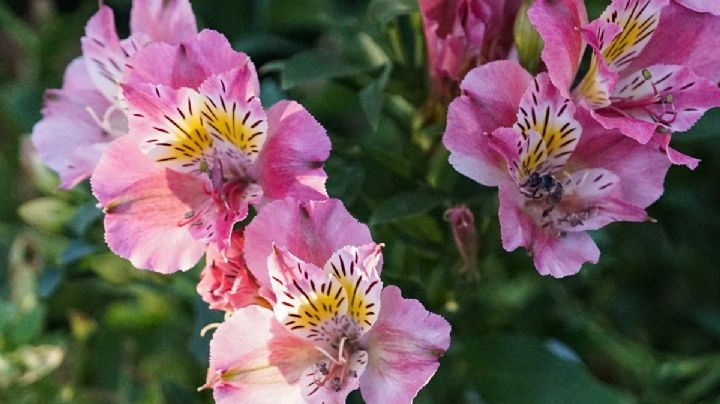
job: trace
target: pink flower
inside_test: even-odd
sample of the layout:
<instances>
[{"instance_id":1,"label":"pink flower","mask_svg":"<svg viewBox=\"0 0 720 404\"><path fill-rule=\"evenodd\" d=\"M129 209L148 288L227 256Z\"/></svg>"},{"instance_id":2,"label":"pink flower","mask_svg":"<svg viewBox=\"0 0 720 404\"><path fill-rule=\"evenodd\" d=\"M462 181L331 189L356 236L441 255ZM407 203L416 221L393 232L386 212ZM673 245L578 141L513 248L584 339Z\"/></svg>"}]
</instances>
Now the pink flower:
<instances>
[{"instance_id":1,"label":"pink flower","mask_svg":"<svg viewBox=\"0 0 720 404\"><path fill-rule=\"evenodd\" d=\"M276 301L271 287L268 273L267 258L273 251L273 244L283 246L294 255L305 262L322 267L332 255L336 251L347 245L363 245L373 242L368 227L351 216L340 200L332 199L317 201L302 201L291 198L268 203L245 229L245 258L248 268L260 284L260 294L271 301Z\"/></svg>"},{"instance_id":2,"label":"pink flower","mask_svg":"<svg viewBox=\"0 0 720 404\"><path fill-rule=\"evenodd\" d=\"M223 255L228 250L233 225L247 217L249 204L258 208L266 202L291 196L301 199L326 199L323 164L329 155L330 143L325 131L303 107L292 101L280 101L265 112L258 98L259 85L255 68L246 55L233 51L227 40L216 32L205 30L192 39L173 46L166 44L151 44L127 62L132 69L122 87L129 107L129 135L115 140L105 152L92 177L93 192L105 209L105 231L107 244L117 254L130 260L136 267L166 273L189 269L199 260L208 245L213 244Z\"/></svg>"},{"instance_id":3,"label":"pink flower","mask_svg":"<svg viewBox=\"0 0 720 404\"><path fill-rule=\"evenodd\" d=\"M540 74L534 79L517 64L500 60L472 70L461 84L463 95L454 100L449 107L447 128L442 141L451 152L450 162L461 173L487 186L498 186L500 203L499 213L503 246L508 252L522 246L530 250L538 273L560 277L576 273L584 262L597 263L600 251L585 231L598 229L614 221L643 221L649 219L644 210L662 194L664 176L670 164L660 151L660 146L642 145L614 131L599 126L584 109L578 109L553 86L547 74Z\"/></svg>"},{"instance_id":4,"label":"pink flower","mask_svg":"<svg viewBox=\"0 0 720 404\"><path fill-rule=\"evenodd\" d=\"M243 255L244 239L242 230L233 232L229 248L224 258L214 246L209 247L206 256L206 265L201 274L197 289L198 293L211 309L231 311L253 304L268 305L258 293L259 286L254 276L248 271Z\"/></svg>"},{"instance_id":5,"label":"pink flower","mask_svg":"<svg viewBox=\"0 0 720 404\"><path fill-rule=\"evenodd\" d=\"M119 84L124 73L126 60L140 49L149 43L159 41L174 43L190 38L196 33L195 20L188 0L134 0L131 14L131 35L127 39L119 40L115 27L113 10L104 5L88 22L82 42L83 56L76 59L69 65L65 73L63 89L46 91L43 119L34 126L32 140L43 161L60 175L62 189L71 188L90 175L108 143L127 132L126 109Z\"/></svg>"},{"instance_id":6,"label":"pink flower","mask_svg":"<svg viewBox=\"0 0 720 404\"><path fill-rule=\"evenodd\" d=\"M709 13L698 13L668 0L614 0L597 20L587 23L587 16L581 0L538 0L528 12L531 20L545 41L545 48L542 55L551 79L564 96L568 97L586 44L594 51L589 70L572 92L572 97L589 110L593 118L607 129L616 129L643 144L651 140L666 149L672 162L694 168L699 161L667 148L670 132L689 130L706 110L720 105L720 91L715 84L720 78L720 58L707 51L718 37L720 29L720 18Z\"/></svg>"},{"instance_id":7,"label":"pink flower","mask_svg":"<svg viewBox=\"0 0 720 404\"><path fill-rule=\"evenodd\" d=\"M513 24L520 2L516 0L421 0L419 4L422 15L427 46L429 70L433 88L430 90L439 96L450 95L467 71L474 67L487 62L507 57L513 42Z\"/></svg>"},{"instance_id":8,"label":"pink flower","mask_svg":"<svg viewBox=\"0 0 720 404\"><path fill-rule=\"evenodd\" d=\"M380 246L372 243L359 247L347 246L337 250L321 268L298 258L283 248L275 246L267 261L272 288L277 298L272 310L253 306L240 309L216 330L210 345L210 366L205 387L213 388L216 402L298 403L306 402L344 403L349 392L359 387L366 402L372 403L395 402L409 403L437 370L439 358L449 346L450 325L441 317L428 312L418 301L402 298L399 289L391 286L383 289L379 276Z\"/></svg>"}]
</instances>

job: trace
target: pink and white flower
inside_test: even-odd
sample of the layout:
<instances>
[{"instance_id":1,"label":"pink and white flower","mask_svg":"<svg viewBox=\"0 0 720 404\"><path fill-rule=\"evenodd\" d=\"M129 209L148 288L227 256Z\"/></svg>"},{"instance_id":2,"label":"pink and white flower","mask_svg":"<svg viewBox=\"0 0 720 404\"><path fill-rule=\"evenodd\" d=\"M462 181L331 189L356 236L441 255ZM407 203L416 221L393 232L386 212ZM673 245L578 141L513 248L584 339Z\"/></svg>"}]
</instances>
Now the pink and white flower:
<instances>
[{"instance_id":1,"label":"pink and white flower","mask_svg":"<svg viewBox=\"0 0 720 404\"><path fill-rule=\"evenodd\" d=\"M720 78L720 57L711 56L707 50L716 39L720 28L720 18L709 13L698 13L669 0L614 0L597 20L587 23L587 16L581 0L538 0L529 11L530 19L545 41L542 57L551 79L565 97L572 97L585 108L606 129L616 129L643 144L652 140L666 149L672 162L694 168L699 161L667 148L669 133L689 130L706 110L720 105L720 91L716 84ZM577 86L571 90L585 45L589 45L593 52L589 69Z\"/></svg>"},{"instance_id":2,"label":"pink and white flower","mask_svg":"<svg viewBox=\"0 0 720 404\"><path fill-rule=\"evenodd\" d=\"M121 41L116 33L113 10L101 4L100 9L87 23L85 35L82 39L83 56L76 59L66 68L63 89L53 89L46 92L42 120L33 127L32 141L44 162L60 175L60 188L70 189L91 174L107 144L127 132L127 110L120 87L120 81L126 70L125 64L127 59L149 43L160 42L176 43L190 38L197 33L194 15L187 0L134 0L131 15L131 36Z\"/></svg>"},{"instance_id":3,"label":"pink and white flower","mask_svg":"<svg viewBox=\"0 0 720 404\"><path fill-rule=\"evenodd\" d=\"M251 226L246 229L246 252L249 264L253 259L255 268L267 272L259 281L268 290L273 309L254 306L239 309L215 331L211 345L210 366L205 387L214 389L215 400L219 403L246 402L313 402L342 403L350 391L359 388L368 403L394 402L409 403L437 370L439 358L449 346L450 325L441 317L428 312L418 301L402 297L398 288L390 286L384 288L380 276L382 265L381 246L371 242L360 245L345 245L352 240L368 239L367 228L353 219L337 200L303 202L287 199L274 202L264 207ZM268 252L263 261L257 249ZM265 227L276 218L275 226ZM308 257L309 262L297 255Z\"/></svg>"},{"instance_id":4,"label":"pink and white flower","mask_svg":"<svg viewBox=\"0 0 720 404\"><path fill-rule=\"evenodd\" d=\"M514 0L421 0L419 4L423 20L428 56L428 67L432 83L431 91L438 96L451 95L462 78L471 68L490 61L507 58L513 43L513 23L521 2Z\"/></svg>"},{"instance_id":5,"label":"pink and white flower","mask_svg":"<svg viewBox=\"0 0 720 404\"><path fill-rule=\"evenodd\" d=\"M294 255L305 262L321 267L329 260L333 253L345 246L352 245L358 246L367 244L373 241L368 227L351 216L340 200L335 199L302 201L291 198L269 202L245 229L245 258L248 268L260 284L260 294L272 302L276 300L270 284L270 278L268 274L267 258L273 253L273 244L285 247Z\"/></svg>"},{"instance_id":6,"label":"pink and white flower","mask_svg":"<svg viewBox=\"0 0 720 404\"><path fill-rule=\"evenodd\" d=\"M105 231L107 244L117 254L130 260L136 267L166 273L190 269L199 259L211 243L223 254L228 250L233 226L247 217L249 204L258 208L268 201L292 196L301 199L326 199L323 164L329 155L330 143L325 131L303 107L293 101L280 101L265 112L259 100L259 85L255 68L247 56L233 50L224 36L206 29L193 38L178 45L156 44L148 46L127 62L131 70L122 86L129 110L129 135L116 140L106 150L92 177L93 192L105 209Z\"/></svg>"},{"instance_id":7,"label":"pink and white flower","mask_svg":"<svg viewBox=\"0 0 720 404\"><path fill-rule=\"evenodd\" d=\"M664 176L670 164L660 151L660 146L642 145L612 130L607 130L595 122L583 108L576 110L574 103L553 86L548 75L543 73L534 78L514 62L498 61L472 70L461 84L463 95L454 100L449 107L448 124L443 140L447 148L451 151L450 162L460 172L486 186L498 186L500 203L499 213L503 246L508 252L522 246L529 250L539 273L559 277L577 273L584 262L597 263L599 250L586 231L598 229L614 221L643 221L649 219L644 210L662 194Z\"/></svg>"}]
</instances>

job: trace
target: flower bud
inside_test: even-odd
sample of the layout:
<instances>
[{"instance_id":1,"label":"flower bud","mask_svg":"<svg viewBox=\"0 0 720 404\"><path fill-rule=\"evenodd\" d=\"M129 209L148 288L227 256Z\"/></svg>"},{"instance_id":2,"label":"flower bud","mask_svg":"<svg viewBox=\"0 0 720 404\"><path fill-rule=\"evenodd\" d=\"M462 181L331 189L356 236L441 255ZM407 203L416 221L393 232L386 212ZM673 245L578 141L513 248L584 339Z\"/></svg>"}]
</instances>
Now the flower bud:
<instances>
[{"instance_id":1,"label":"flower bud","mask_svg":"<svg viewBox=\"0 0 720 404\"><path fill-rule=\"evenodd\" d=\"M544 42L537 31L529 20L527 12L532 2L526 0L521 5L515 20L513 32L515 44L517 50L520 63L523 67L531 73L537 72L541 52L544 46Z\"/></svg>"},{"instance_id":2,"label":"flower bud","mask_svg":"<svg viewBox=\"0 0 720 404\"><path fill-rule=\"evenodd\" d=\"M473 213L464 205L459 205L448 209L445 213L445 220L450 222L455 243L463 263L463 272L470 274L475 274L477 261L477 237Z\"/></svg>"}]
</instances>

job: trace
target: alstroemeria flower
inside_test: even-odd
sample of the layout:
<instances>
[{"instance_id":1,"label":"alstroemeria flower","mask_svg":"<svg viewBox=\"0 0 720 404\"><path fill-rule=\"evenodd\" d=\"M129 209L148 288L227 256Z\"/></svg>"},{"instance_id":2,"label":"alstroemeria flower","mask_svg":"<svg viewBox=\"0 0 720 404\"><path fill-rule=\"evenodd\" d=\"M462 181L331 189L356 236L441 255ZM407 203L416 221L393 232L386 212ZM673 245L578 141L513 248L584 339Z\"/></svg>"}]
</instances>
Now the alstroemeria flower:
<instances>
[{"instance_id":1,"label":"alstroemeria flower","mask_svg":"<svg viewBox=\"0 0 720 404\"><path fill-rule=\"evenodd\" d=\"M101 4L98 12L88 21L82 43L83 56L76 59L67 67L62 89L46 91L42 120L33 127L32 141L44 162L60 175L60 188L70 189L90 175L105 148L111 141L127 132L126 107L119 84L126 69L125 64L127 59L149 43L160 41L176 43L190 38L197 33L194 15L187 0L134 0L131 13L131 36L121 41L117 35L112 9Z\"/></svg>"},{"instance_id":2,"label":"alstroemeria flower","mask_svg":"<svg viewBox=\"0 0 720 404\"><path fill-rule=\"evenodd\" d=\"M428 382L439 366L438 359L449 346L450 325L441 317L428 312L418 301L402 298L399 289L391 286L384 288L379 277L380 245L369 244L360 247L348 246L336 251L321 268L303 261L281 247L275 246L267 261L272 288L277 298L272 310L259 307L248 307L239 310L216 330L210 345L210 366L205 387L213 387L216 403L252 402L261 403L344 403L349 392L359 387L367 403L410 403L420 389Z\"/></svg>"},{"instance_id":3,"label":"alstroemeria flower","mask_svg":"<svg viewBox=\"0 0 720 404\"><path fill-rule=\"evenodd\" d=\"M716 84L720 75L720 57L705 58L712 45L707 41L716 41L720 23L720 19L708 13L703 14L694 12L669 0L614 0L598 19L586 24L587 16L581 0L538 0L530 10L529 16L546 43L542 56L552 80L564 96L568 97L586 44L593 49L589 70L572 92L572 97L591 112L592 117L607 129L618 129L624 134L644 144L653 139L668 150L668 155L673 162L694 168L698 161L667 148L670 132L689 130L708 108L720 106L720 91ZM688 38L684 31L704 31L708 36ZM701 50L703 56L678 58L677 54L692 54L695 49ZM714 73L707 68L714 61Z\"/></svg>"},{"instance_id":4,"label":"alstroemeria flower","mask_svg":"<svg viewBox=\"0 0 720 404\"><path fill-rule=\"evenodd\" d=\"M265 300L258 294L259 286L254 276L248 271L243 255L244 241L243 230L233 232L229 248L224 257L213 245L209 247L206 254L206 265L201 274L197 289L198 293L211 309L228 311L230 312L243 307L255 304L266 305Z\"/></svg>"},{"instance_id":5,"label":"alstroemeria flower","mask_svg":"<svg viewBox=\"0 0 720 404\"><path fill-rule=\"evenodd\" d=\"M513 23L520 4L518 0L421 0L419 4L423 20L428 56L428 67L432 83L431 91L438 95L450 95L467 71L476 66L494 60L503 59L509 54L513 41Z\"/></svg>"},{"instance_id":6,"label":"alstroemeria flower","mask_svg":"<svg viewBox=\"0 0 720 404\"><path fill-rule=\"evenodd\" d=\"M368 227L354 218L346 209L341 201L334 199L306 201L288 198L266 204L245 230L245 258L248 268L260 283L260 294L271 301L276 301L270 285L267 263L267 258L272 252L273 244L283 246L294 255L305 262L322 267L334 252L348 245L365 245L373 241Z\"/></svg>"},{"instance_id":7,"label":"alstroemeria flower","mask_svg":"<svg viewBox=\"0 0 720 404\"><path fill-rule=\"evenodd\" d=\"M199 260L208 244L213 244L223 253L227 250L233 225L246 217L249 205L259 206L270 200L291 196L301 199L326 199L323 164L329 155L330 143L325 131L303 107L292 101L280 101L265 112L259 100L259 85L253 64L244 54L233 51L227 40L216 32L205 30L192 39L175 46L153 43L127 62L132 71L123 87L129 110L129 135L116 140L106 150L91 179L94 194L104 207L106 242L115 253L130 260L136 267L166 273L189 269Z\"/></svg>"},{"instance_id":8,"label":"alstroemeria flower","mask_svg":"<svg viewBox=\"0 0 720 404\"><path fill-rule=\"evenodd\" d=\"M463 94L451 103L448 114L448 125L442 141L451 152L450 162L459 172L487 186L498 186L500 203L499 214L503 246L508 252L522 246L530 250L538 273L560 277L576 273L584 262L598 262L599 250L586 231L598 229L614 221L643 221L649 219L644 210L662 194L664 176L670 164L658 146L642 145L614 131L602 128L581 108L576 111L574 103L560 94L545 73L533 78L514 62L499 61L472 70L461 84Z\"/></svg>"}]
</instances>

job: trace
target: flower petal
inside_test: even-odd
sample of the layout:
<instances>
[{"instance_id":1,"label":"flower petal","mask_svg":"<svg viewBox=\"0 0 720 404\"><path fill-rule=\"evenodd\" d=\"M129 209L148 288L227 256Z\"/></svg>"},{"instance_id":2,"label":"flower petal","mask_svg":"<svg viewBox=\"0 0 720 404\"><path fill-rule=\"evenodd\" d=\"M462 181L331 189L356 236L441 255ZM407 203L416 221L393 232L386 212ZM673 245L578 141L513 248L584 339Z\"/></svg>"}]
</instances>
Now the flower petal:
<instances>
[{"instance_id":1,"label":"flower petal","mask_svg":"<svg viewBox=\"0 0 720 404\"><path fill-rule=\"evenodd\" d=\"M154 43L147 46L126 62L130 69L123 79L123 83L133 86L144 84L162 85L176 89L184 87L196 89L211 76L237 68L241 68L247 65L252 71L252 78L250 82L253 94L259 94L259 84L254 67L248 57L243 53L234 51L226 38L218 32L205 29L190 39L175 46L163 43Z\"/></svg>"},{"instance_id":2,"label":"flower petal","mask_svg":"<svg viewBox=\"0 0 720 404\"><path fill-rule=\"evenodd\" d=\"M198 293L211 309L231 311L254 304L266 304L258 294L258 284L254 277L247 268L242 253L244 242L243 232L240 230L233 233L229 247L224 257L217 248L210 246L206 254L206 265L200 276L200 280L196 288Z\"/></svg>"},{"instance_id":3,"label":"flower petal","mask_svg":"<svg viewBox=\"0 0 720 404\"><path fill-rule=\"evenodd\" d=\"M154 163L141 153L137 145L137 140L129 136L124 136L110 144L97 166L91 180L93 193L105 209L105 238L111 250L122 257L130 260L135 267L165 273L189 269L196 264L205 251L207 243L194 238L185 226L180 225L187 213L199 209L205 202L204 184L194 177L168 170Z\"/></svg>"},{"instance_id":4,"label":"flower petal","mask_svg":"<svg viewBox=\"0 0 720 404\"><path fill-rule=\"evenodd\" d=\"M715 1L701 0L675 0L686 7L698 12L705 12L720 16L720 3Z\"/></svg>"},{"instance_id":5,"label":"flower petal","mask_svg":"<svg viewBox=\"0 0 720 404\"><path fill-rule=\"evenodd\" d=\"M710 13L702 13L696 12L673 1L663 9L657 29L643 51L627 69L632 72L638 71L645 67L659 64L670 65L680 65L690 68L693 72L714 82L720 82L720 52L714 51L720 47L720 18ZM707 1L706 4L715 4L715 1Z\"/></svg>"},{"instance_id":6,"label":"flower petal","mask_svg":"<svg viewBox=\"0 0 720 404\"><path fill-rule=\"evenodd\" d=\"M439 366L438 360L449 347L451 327L445 319L438 315L428 312L419 301L412 299L404 299L396 286L388 286L383 289L381 297L382 307L377 322L363 340L367 347L369 363L360 378L360 386L363 398L369 403L409 403L436 372Z\"/></svg>"},{"instance_id":7,"label":"flower petal","mask_svg":"<svg viewBox=\"0 0 720 404\"><path fill-rule=\"evenodd\" d=\"M644 208L656 201L662 194L664 190L663 185L670 163L659 146L651 144L643 145L615 131L611 131L603 128L586 115L578 117L584 128L584 134L575 150L569 164L577 167L592 168L605 168L620 177L621 199L627 203Z\"/></svg>"},{"instance_id":8,"label":"flower petal","mask_svg":"<svg viewBox=\"0 0 720 404\"><path fill-rule=\"evenodd\" d=\"M325 272L333 275L341 284L347 297L347 311L349 315L365 334L372 327L376 320L381 309L380 295L383 284L380 278L378 268L382 258L381 245L372 243L361 247L348 246L336 251L324 267Z\"/></svg>"},{"instance_id":9,"label":"flower petal","mask_svg":"<svg viewBox=\"0 0 720 404\"><path fill-rule=\"evenodd\" d=\"M188 0L135 0L131 9L130 22L131 33L140 32L146 34L152 41L165 42L173 44L190 38L197 33L196 23L195 18Z\"/></svg>"},{"instance_id":10,"label":"flower petal","mask_svg":"<svg viewBox=\"0 0 720 404\"><path fill-rule=\"evenodd\" d=\"M720 106L720 90L715 83L697 75L693 71L686 67L675 65L653 65L625 77L619 82L613 95L613 106L638 119L659 124L674 132L681 132L689 130L704 114L710 108Z\"/></svg>"},{"instance_id":11,"label":"flower petal","mask_svg":"<svg viewBox=\"0 0 720 404\"><path fill-rule=\"evenodd\" d=\"M312 344L287 332L274 318L271 310L256 306L250 306L238 310L216 330L210 343L210 363L206 386L214 389L214 399L219 403L255 402L260 403L305 403L298 381L304 370L313 365L323 357Z\"/></svg>"},{"instance_id":12,"label":"flower petal","mask_svg":"<svg viewBox=\"0 0 720 404\"><path fill-rule=\"evenodd\" d=\"M357 389L360 383L359 376L365 371L368 361L368 354L364 351L357 351L350 356L347 360L347 367L337 367L344 373L339 375L335 374L327 374L327 369L331 369L333 364L329 359L325 359L318 362L316 366L312 366L304 372L299 381L303 395L307 401L312 403L335 404L344 404L349 393ZM333 379L327 380L330 376Z\"/></svg>"},{"instance_id":13,"label":"flower petal","mask_svg":"<svg viewBox=\"0 0 720 404\"><path fill-rule=\"evenodd\" d=\"M518 172L518 182L523 184L531 173L546 174L552 174L563 167L575 148L582 134L582 126L574 119L575 105L568 99L563 97L556 87L552 83L548 75L543 73L537 76L528 88L520 102L517 122L514 127L522 133L524 139L519 146L520 150L520 166Z\"/></svg>"},{"instance_id":14,"label":"flower petal","mask_svg":"<svg viewBox=\"0 0 720 404\"><path fill-rule=\"evenodd\" d=\"M125 70L125 60L148 42L147 37L141 34L134 35L121 43L116 31L113 10L102 4L99 11L91 17L86 26L85 35L81 40L83 55L89 74L97 89L104 94L106 98L112 102L119 102L121 95L119 84Z\"/></svg>"},{"instance_id":15,"label":"flower petal","mask_svg":"<svg viewBox=\"0 0 720 404\"><path fill-rule=\"evenodd\" d=\"M283 247L303 261L322 268L335 251L347 245L361 246L373 241L367 226L359 222L351 216L340 201L333 199L322 201L300 201L290 198L272 202L264 206L245 230L246 243L245 248L245 258L249 269L254 274L264 291L263 296L272 295L268 274L267 260L273 250L273 244Z\"/></svg>"},{"instance_id":16,"label":"flower petal","mask_svg":"<svg viewBox=\"0 0 720 404\"><path fill-rule=\"evenodd\" d=\"M600 252L597 246L590 236L585 232L568 232L558 236L547 232L541 231L535 236L532 251L535 267L541 275L550 275L556 278L560 278L578 273L584 263L589 262L593 264L598 263Z\"/></svg>"},{"instance_id":17,"label":"flower petal","mask_svg":"<svg viewBox=\"0 0 720 404\"><path fill-rule=\"evenodd\" d=\"M548 73L553 83L564 97L570 98L570 90L576 75L584 49L580 28L587 23L587 14L583 0L537 0L528 11L528 17L540 34L545 44L542 53L542 59L548 69Z\"/></svg>"},{"instance_id":18,"label":"flower petal","mask_svg":"<svg viewBox=\"0 0 720 404\"><path fill-rule=\"evenodd\" d=\"M268 259L268 270L273 290L278 301L273 305L276 319L292 333L311 342L329 352L339 350L339 336L345 335L358 337L363 330L348 317L351 296L354 302L357 297L349 294L348 288L337 278L330 273L310 264L303 262L281 247L274 247L274 252ZM361 318L369 319L375 316L365 315Z\"/></svg>"},{"instance_id":19,"label":"flower petal","mask_svg":"<svg viewBox=\"0 0 720 404\"><path fill-rule=\"evenodd\" d=\"M327 176L322 165L329 156L331 146L330 141L323 127L298 103L291 101L279 101L267 111L267 138L255 166L257 176L267 199L279 199L291 196L301 200L326 199L325 183Z\"/></svg>"},{"instance_id":20,"label":"flower petal","mask_svg":"<svg viewBox=\"0 0 720 404\"><path fill-rule=\"evenodd\" d=\"M499 61L486 64L470 71L461 84L463 94L451 103L448 111L447 128L443 137L443 143L451 152L450 163L461 173L486 186L497 186L507 175L507 169L501 156L492 149L488 135L497 128L510 126L515 122L520 100L531 81L531 76L515 62Z\"/></svg>"}]
</instances>

